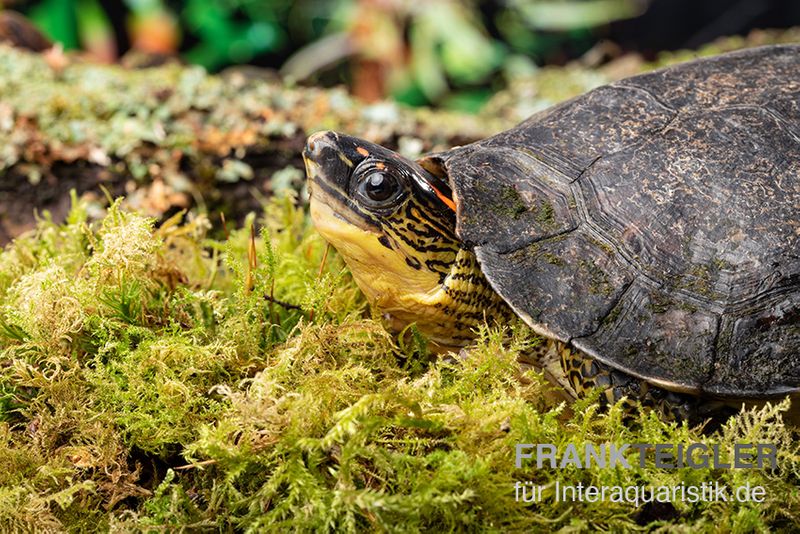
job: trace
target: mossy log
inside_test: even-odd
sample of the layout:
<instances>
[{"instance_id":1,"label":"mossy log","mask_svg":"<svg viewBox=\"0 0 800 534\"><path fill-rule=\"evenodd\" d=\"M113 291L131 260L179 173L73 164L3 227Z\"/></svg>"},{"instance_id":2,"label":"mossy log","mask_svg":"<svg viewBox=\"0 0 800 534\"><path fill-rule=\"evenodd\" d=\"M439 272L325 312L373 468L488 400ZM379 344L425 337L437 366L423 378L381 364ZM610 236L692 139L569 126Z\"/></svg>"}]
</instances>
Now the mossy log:
<instances>
[{"instance_id":1,"label":"mossy log","mask_svg":"<svg viewBox=\"0 0 800 534\"><path fill-rule=\"evenodd\" d=\"M0 45L0 243L33 226L35 210L49 210L57 221L62 219L69 206L69 190L94 191L102 184L114 195L125 194L132 206L156 217L197 204L208 211L223 208L230 214L242 215L258 206L258 196L270 196L273 175L284 169L279 185L302 185L301 149L307 134L320 129L348 130L411 153L473 141L508 126L503 121L453 113L403 108L391 102L367 105L354 100L342 88L326 89L287 86L266 71L247 68L232 69L219 75L210 75L200 68L173 64L138 70L92 64L68 56L56 61L50 55L36 54Z\"/></svg>"}]
</instances>

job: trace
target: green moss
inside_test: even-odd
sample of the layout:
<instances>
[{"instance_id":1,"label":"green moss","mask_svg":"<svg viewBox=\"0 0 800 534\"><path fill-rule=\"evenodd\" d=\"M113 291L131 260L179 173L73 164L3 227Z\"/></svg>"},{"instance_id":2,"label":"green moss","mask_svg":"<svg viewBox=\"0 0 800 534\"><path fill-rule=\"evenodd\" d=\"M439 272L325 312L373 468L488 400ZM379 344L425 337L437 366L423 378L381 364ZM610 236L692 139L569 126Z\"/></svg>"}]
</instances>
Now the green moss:
<instances>
[{"instance_id":1,"label":"green moss","mask_svg":"<svg viewBox=\"0 0 800 534\"><path fill-rule=\"evenodd\" d=\"M64 226L42 221L36 233L20 238L2 253L0 359L0 530L138 531L173 530L453 531L622 530L669 528L697 531L732 530L741 526L777 530L790 528L800 511L797 489L800 445L781 421L787 403L738 414L716 434L663 422L647 411L626 423L621 405L604 412L591 397L566 407L540 373L520 371L517 358L532 351L539 340L520 324L501 329L482 328L465 358L430 359L412 330L401 344L373 318L335 251L317 276L325 245L289 197L268 204L251 250L249 230L235 231L223 242L207 239L204 220L168 221L156 229L148 219L112 207L102 223L89 225L77 206ZM631 470L515 469L515 443L552 443L562 450L569 443L695 443L772 442L779 446L779 470L661 470L650 466ZM555 503L551 497L554 480L600 484L687 484L715 480L730 485L765 485L766 503L676 503L669 520L656 514L642 521L642 510L623 503ZM542 506L526 507L514 501L513 483L530 479L549 488Z\"/></svg>"},{"instance_id":2,"label":"green moss","mask_svg":"<svg viewBox=\"0 0 800 534\"><path fill-rule=\"evenodd\" d=\"M709 266L703 265L695 265L683 276L679 280L677 287L690 290L704 296L711 297L713 294L712 285L712 278L711 269L715 264Z\"/></svg>"},{"instance_id":3,"label":"green moss","mask_svg":"<svg viewBox=\"0 0 800 534\"><path fill-rule=\"evenodd\" d=\"M726 260L719 258L714 258L711 262L714 271L718 272L724 270L731 270L735 266Z\"/></svg>"},{"instance_id":4,"label":"green moss","mask_svg":"<svg viewBox=\"0 0 800 534\"><path fill-rule=\"evenodd\" d=\"M528 209L519 193L514 186L504 186L502 192L500 199L500 204L495 205L497 211L504 215L517 219Z\"/></svg>"},{"instance_id":5,"label":"green moss","mask_svg":"<svg viewBox=\"0 0 800 534\"><path fill-rule=\"evenodd\" d=\"M589 236L589 240L595 245L601 249L606 255L610 256L614 256L615 252L614 248L605 242L594 238Z\"/></svg>"},{"instance_id":6,"label":"green moss","mask_svg":"<svg viewBox=\"0 0 800 534\"><path fill-rule=\"evenodd\" d=\"M655 293L648 303L647 306L650 311L656 314L660 314L670 310L673 305L673 301L665 296L661 293Z\"/></svg>"},{"instance_id":7,"label":"green moss","mask_svg":"<svg viewBox=\"0 0 800 534\"><path fill-rule=\"evenodd\" d=\"M536 221L542 225L546 227L550 227L556 224L554 214L554 208L552 204L545 199L541 199L539 203L538 209L536 215Z\"/></svg>"},{"instance_id":8,"label":"green moss","mask_svg":"<svg viewBox=\"0 0 800 534\"><path fill-rule=\"evenodd\" d=\"M560 266L564 266L565 262L558 256L551 253L545 253L541 255L547 262L553 265Z\"/></svg>"},{"instance_id":9,"label":"green moss","mask_svg":"<svg viewBox=\"0 0 800 534\"><path fill-rule=\"evenodd\" d=\"M597 265L592 260L579 260L578 265L580 269L588 273L589 291L590 293L608 296L612 294L615 288L611 283L606 272Z\"/></svg>"},{"instance_id":10,"label":"green moss","mask_svg":"<svg viewBox=\"0 0 800 534\"><path fill-rule=\"evenodd\" d=\"M680 309L689 313L694 313L698 311L698 308L692 304L688 302L679 302L678 305Z\"/></svg>"},{"instance_id":11,"label":"green moss","mask_svg":"<svg viewBox=\"0 0 800 534\"><path fill-rule=\"evenodd\" d=\"M613 324L619 317L622 311L622 306L619 305L614 308L611 311L603 320L603 324Z\"/></svg>"}]
</instances>

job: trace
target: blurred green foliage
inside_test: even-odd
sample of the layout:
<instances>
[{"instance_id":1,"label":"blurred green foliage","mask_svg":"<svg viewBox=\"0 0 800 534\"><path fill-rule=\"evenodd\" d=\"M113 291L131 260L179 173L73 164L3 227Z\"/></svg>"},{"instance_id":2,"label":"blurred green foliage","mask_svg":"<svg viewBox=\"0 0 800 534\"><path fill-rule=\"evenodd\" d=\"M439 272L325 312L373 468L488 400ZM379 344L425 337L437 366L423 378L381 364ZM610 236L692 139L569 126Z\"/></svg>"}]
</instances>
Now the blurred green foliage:
<instances>
[{"instance_id":1,"label":"blurred green foliage","mask_svg":"<svg viewBox=\"0 0 800 534\"><path fill-rule=\"evenodd\" d=\"M287 46L286 24L291 2L283 1L273 1L235 0L210 2L201 0L188 0L180 14L182 21L198 38L199 42L186 53L186 60L214 69L227 64L247 63L257 55L266 52L281 50Z\"/></svg>"},{"instance_id":2,"label":"blurred green foliage","mask_svg":"<svg viewBox=\"0 0 800 534\"><path fill-rule=\"evenodd\" d=\"M61 42L67 49L77 48L78 44L77 17L76 2L69 0L45 0L35 5L28 14L46 34L55 41Z\"/></svg>"},{"instance_id":3,"label":"blurred green foliage","mask_svg":"<svg viewBox=\"0 0 800 534\"><path fill-rule=\"evenodd\" d=\"M117 41L130 43L133 48L159 54L178 53L187 61L215 71L230 65L248 63L282 69L282 73L292 79L327 85L345 82L354 94L370 101L388 97L413 105L431 104L476 111L494 91L514 77L532 72L546 59L564 60L563 49L574 55L589 49L596 41L593 29L618 19L637 16L648 3L635 0L510 0L506 2L483 2L475 0L436 0L420 3L392 0L211 0L166 1L162 0L125 0L123 8L112 13L97 0L40 0L14 4L28 15L48 35L68 49L99 49L98 57L115 59ZM127 28L122 39L114 35L114 28Z\"/></svg>"}]
</instances>

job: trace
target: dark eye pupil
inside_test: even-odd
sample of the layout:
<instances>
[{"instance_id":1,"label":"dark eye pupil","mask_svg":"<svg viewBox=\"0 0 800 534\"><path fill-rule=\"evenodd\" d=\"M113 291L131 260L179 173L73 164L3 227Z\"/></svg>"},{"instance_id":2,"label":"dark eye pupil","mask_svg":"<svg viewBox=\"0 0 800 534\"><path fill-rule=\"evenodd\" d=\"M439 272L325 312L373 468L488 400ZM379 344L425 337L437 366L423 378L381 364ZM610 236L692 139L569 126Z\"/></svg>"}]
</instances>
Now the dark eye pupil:
<instances>
[{"instance_id":1,"label":"dark eye pupil","mask_svg":"<svg viewBox=\"0 0 800 534\"><path fill-rule=\"evenodd\" d=\"M376 172L369 175L366 180L364 187L365 192L370 199L377 201L381 201L386 200L392 196L396 189L396 183L394 179L382 173Z\"/></svg>"}]
</instances>

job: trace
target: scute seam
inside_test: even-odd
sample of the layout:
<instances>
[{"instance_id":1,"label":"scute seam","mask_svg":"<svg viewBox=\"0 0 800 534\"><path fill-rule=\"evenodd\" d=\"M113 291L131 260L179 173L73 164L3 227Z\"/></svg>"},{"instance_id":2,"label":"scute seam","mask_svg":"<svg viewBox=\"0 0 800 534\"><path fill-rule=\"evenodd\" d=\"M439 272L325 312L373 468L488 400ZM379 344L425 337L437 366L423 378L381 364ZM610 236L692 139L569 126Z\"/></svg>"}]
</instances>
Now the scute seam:
<instances>
[{"instance_id":1,"label":"scute seam","mask_svg":"<svg viewBox=\"0 0 800 534\"><path fill-rule=\"evenodd\" d=\"M627 78L610 84L611 86L620 87L642 92L652 98L655 102L666 110L674 114L678 114L678 110L660 99L659 97L649 90L643 87L634 84L626 83L632 78Z\"/></svg>"},{"instance_id":2,"label":"scute seam","mask_svg":"<svg viewBox=\"0 0 800 534\"><path fill-rule=\"evenodd\" d=\"M718 344L722 326L722 315L717 313L716 320L716 328L714 338L711 345L711 365L707 376L701 382L701 389L704 390L704 386L711 381L715 374L718 357Z\"/></svg>"},{"instance_id":3,"label":"scute seam","mask_svg":"<svg viewBox=\"0 0 800 534\"><path fill-rule=\"evenodd\" d=\"M800 130L796 130L791 124L791 121L780 112L774 109L770 106L765 106L760 108L776 120L796 142L800 143Z\"/></svg>"}]
</instances>

